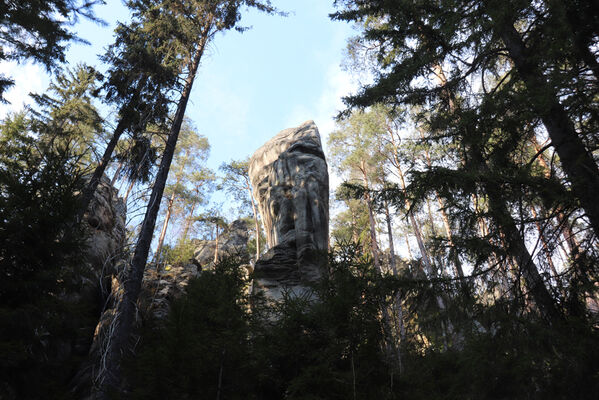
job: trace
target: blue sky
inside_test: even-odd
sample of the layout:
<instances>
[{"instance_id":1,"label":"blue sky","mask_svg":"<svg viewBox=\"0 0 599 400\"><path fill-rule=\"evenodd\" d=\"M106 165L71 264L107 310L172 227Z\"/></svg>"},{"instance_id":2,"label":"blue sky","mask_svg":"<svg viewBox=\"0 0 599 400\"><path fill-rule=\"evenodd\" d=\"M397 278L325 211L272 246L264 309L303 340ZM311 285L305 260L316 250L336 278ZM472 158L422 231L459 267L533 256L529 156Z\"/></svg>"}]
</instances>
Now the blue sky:
<instances>
[{"instance_id":1,"label":"blue sky","mask_svg":"<svg viewBox=\"0 0 599 400\"><path fill-rule=\"evenodd\" d=\"M326 135L334 128L333 115L342 108L341 97L350 92L353 86L350 77L340 67L347 39L353 34L350 25L331 21L327 15L333 11L332 0L276 0L272 3L280 9L290 13L287 17L260 14L254 11L244 12L241 24L252 28L244 33L232 31L218 36L209 48L200 68L186 113L195 123L200 133L208 137L212 147L209 165L215 169L225 160L245 158L282 129L300 124L309 119L315 120L326 143ZM81 61L102 68L97 57L112 40L112 31L117 21L127 21L128 11L119 0L106 0L107 5L96 7L96 14L108 23L109 27L100 27L84 20L74 28L81 37L91 42L91 46L72 44L67 57L72 66ZM0 64L0 70L16 79L16 86L6 96L14 104L0 107L0 119L8 112L20 109L29 92L43 92L50 79L39 66L30 65Z\"/></svg>"}]
</instances>

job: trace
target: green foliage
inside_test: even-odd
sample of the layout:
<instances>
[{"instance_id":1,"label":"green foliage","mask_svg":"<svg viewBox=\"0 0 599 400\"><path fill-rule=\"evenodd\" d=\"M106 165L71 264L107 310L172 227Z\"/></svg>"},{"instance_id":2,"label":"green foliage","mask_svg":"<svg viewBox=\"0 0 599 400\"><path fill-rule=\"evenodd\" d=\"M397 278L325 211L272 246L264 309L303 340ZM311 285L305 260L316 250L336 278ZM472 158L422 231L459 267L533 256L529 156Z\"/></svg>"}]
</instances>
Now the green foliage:
<instances>
[{"instance_id":1,"label":"green foliage","mask_svg":"<svg viewBox=\"0 0 599 400\"><path fill-rule=\"evenodd\" d=\"M329 259L328 272L314 288L313 298L286 295L278 304L267 303L259 296L248 297L238 261L230 259L219 262L213 271L205 271L189 285L187 294L174 302L167 321L150 323L144 328L141 345L128 367L133 398L205 397L263 399L335 399L372 398L413 400L436 398L457 399L591 399L599 388L598 335L579 320L548 329L542 321L520 316L518 311L499 303L489 306L478 305L460 317L466 322L477 321L475 325L463 323L461 345L448 348L442 345L439 310L429 304L435 294L447 293L442 285L432 287L405 269L400 279L380 275L355 245L340 245ZM399 342L402 356L403 372L389 356L389 340L383 329L381 307L391 307L391 301L399 292L407 311L404 317L407 336Z\"/></svg>"},{"instance_id":2,"label":"green foliage","mask_svg":"<svg viewBox=\"0 0 599 400\"><path fill-rule=\"evenodd\" d=\"M104 132L103 120L92 101L98 96L100 75L94 68L81 64L76 67L57 74L44 95L32 95L38 106L38 110L33 112L35 119L35 131L55 132L54 136L46 134L42 138L44 144L48 146L58 145L64 147L70 147L72 152L79 155L82 159L82 163L88 165L93 161L93 152L96 141L101 140Z\"/></svg>"},{"instance_id":3,"label":"green foliage","mask_svg":"<svg viewBox=\"0 0 599 400\"><path fill-rule=\"evenodd\" d=\"M43 64L48 71L53 70L60 64L65 62L65 52L69 41L77 40L83 42L69 27L81 16L97 22L101 22L93 15L93 7L98 4L103 4L104 0L30 0L25 2L21 1L3 1L0 5L0 13L2 17L0 21L0 61L10 60L19 61L30 59ZM0 74L0 101L4 102L3 92L14 83L10 78Z\"/></svg>"},{"instance_id":4,"label":"green foliage","mask_svg":"<svg viewBox=\"0 0 599 400\"><path fill-rule=\"evenodd\" d=\"M175 246L165 245L162 251L161 256L160 264L184 264L189 262L193 258L196 245L193 240L186 239L178 240Z\"/></svg>"},{"instance_id":5,"label":"green foliage","mask_svg":"<svg viewBox=\"0 0 599 400\"><path fill-rule=\"evenodd\" d=\"M0 396L8 398L56 398L76 365L68 346L84 334L82 326L93 326L91 310L86 310L84 305L66 302L67 297L76 292L83 272L79 267L85 235L72 223L77 206L76 194L83 183L77 155L71 153L68 146L37 147L38 136L60 134L54 131L31 132L32 121L24 114L17 114L3 121L0 128L0 368Z\"/></svg>"},{"instance_id":6,"label":"green foliage","mask_svg":"<svg viewBox=\"0 0 599 400\"><path fill-rule=\"evenodd\" d=\"M558 327L548 330L541 324L510 315L499 309L487 309L484 315L492 321L490 330L482 330L467 337L462 348L446 351L430 350L419 353L408 353L406 372L398 384L402 398L411 399L444 398L450 399L593 399L598 389L599 365L596 360L597 334L575 323L570 328Z\"/></svg>"},{"instance_id":7,"label":"green foliage","mask_svg":"<svg viewBox=\"0 0 599 400\"><path fill-rule=\"evenodd\" d=\"M185 296L173 302L167 321L158 325L151 323L144 328L143 339L134 358L128 361L131 381L131 391L126 398L137 399L190 398L217 398L217 392L222 399L243 399L252 398L252 371L250 361L248 300L244 290L247 284L238 263L231 258L217 264L213 270L205 271L196 279L189 282Z\"/></svg>"}]
</instances>

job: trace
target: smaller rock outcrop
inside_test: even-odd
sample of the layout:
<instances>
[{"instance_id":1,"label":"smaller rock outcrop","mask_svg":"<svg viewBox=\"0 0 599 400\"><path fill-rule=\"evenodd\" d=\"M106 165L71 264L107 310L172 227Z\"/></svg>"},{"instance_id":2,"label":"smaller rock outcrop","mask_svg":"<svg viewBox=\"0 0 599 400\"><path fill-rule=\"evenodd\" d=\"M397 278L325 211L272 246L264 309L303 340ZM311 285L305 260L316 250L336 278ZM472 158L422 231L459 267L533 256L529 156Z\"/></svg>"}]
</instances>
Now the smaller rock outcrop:
<instances>
[{"instance_id":1,"label":"smaller rock outcrop","mask_svg":"<svg viewBox=\"0 0 599 400\"><path fill-rule=\"evenodd\" d=\"M241 261L245 262L249 262L249 255L247 251L248 237L248 224L242 220L235 220L219 235L218 244L218 258L230 256L237 256L241 257ZM217 245L217 240L196 240L197 245L194 254L194 263L203 269L212 266L214 262Z\"/></svg>"},{"instance_id":2,"label":"smaller rock outcrop","mask_svg":"<svg viewBox=\"0 0 599 400\"><path fill-rule=\"evenodd\" d=\"M322 147L318 129L313 121L309 121L296 128L283 130L255 152L250 161L249 173L253 188L253 193L258 202L261 215L270 249L256 262L254 276L254 291L263 290L267 297L276 300L281 298L283 291L291 291L298 295L302 295L309 291L310 285L320 277L328 245L329 190L327 165Z\"/></svg>"},{"instance_id":3,"label":"smaller rock outcrop","mask_svg":"<svg viewBox=\"0 0 599 400\"><path fill-rule=\"evenodd\" d=\"M203 271L213 267L216 244L216 240L193 240L197 244L194 254L194 258L185 264L177 265L166 265L158 270L149 266L145 269L140 301L140 309L143 314L155 319L162 319L167 316L172 300L184 294L190 280L198 276ZM219 236L219 259L229 256L240 257L242 262L250 261L247 250L248 236L248 226L244 220L235 220ZM240 266L245 273L250 268L249 264Z\"/></svg>"}]
</instances>

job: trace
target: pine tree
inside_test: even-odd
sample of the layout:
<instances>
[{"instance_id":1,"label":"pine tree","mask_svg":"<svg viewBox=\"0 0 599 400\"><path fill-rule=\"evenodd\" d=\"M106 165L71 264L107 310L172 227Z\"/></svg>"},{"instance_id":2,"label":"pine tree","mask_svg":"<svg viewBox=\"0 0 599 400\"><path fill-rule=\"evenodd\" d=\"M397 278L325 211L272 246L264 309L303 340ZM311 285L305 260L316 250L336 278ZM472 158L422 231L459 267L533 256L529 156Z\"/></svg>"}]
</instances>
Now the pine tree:
<instances>
[{"instance_id":1,"label":"pine tree","mask_svg":"<svg viewBox=\"0 0 599 400\"><path fill-rule=\"evenodd\" d=\"M249 176L249 159L239 161L232 160L228 163L224 163L220 166L220 170L225 174L221 181L229 193L232 194L235 199L242 204L242 207L248 203L251 207L254 224L256 249L256 261L260 256L260 230L258 217L255 200L253 196L251 184Z\"/></svg>"},{"instance_id":2,"label":"pine tree","mask_svg":"<svg viewBox=\"0 0 599 400\"><path fill-rule=\"evenodd\" d=\"M139 293L160 205L184 116L198 68L206 46L216 33L235 28L240 18L240 8L244 6L253 7L266 12L275 11L268 3L264 4L253 0L233 0L211 1L196 0L189 2L181 2L177 0L166 0L154 6L149 10L175 24L179 28L175 32L178 55L185 65L184 83L171 126L165 148L152 190L131 263L127 272L127 278L124 282L123 299L117 304L115 327L111 332L109 340L109 347L106 351L106 367L101 386L98 391L101 396L106 397L111 390L117 390L121 378L120 361L132 331L136 303Z\"/></svg>"},{"instance_id":3,"label":"pine tree","mask_svg":"<svg viewBox=\"0 0 599 400\"><path fill-rule=\"evenodd\" d=\"M156 250L154 254L154 263L160 259L160 252L165 239L168 226L173 213L176 199L179 202L191 196L189 185L194 185L191 181L196 173L204 168L210 151L210 146L206 137L199 135L192 125L190 120L186 119L183 124L179 144L177 147L173 162L173 175L170 183L165 188L165 194L168 198L164 221L160 233ZM200 188L197 184L205 183L196 181L196 185L193 190L198 193Z\"/></svg>"}]
</instances>

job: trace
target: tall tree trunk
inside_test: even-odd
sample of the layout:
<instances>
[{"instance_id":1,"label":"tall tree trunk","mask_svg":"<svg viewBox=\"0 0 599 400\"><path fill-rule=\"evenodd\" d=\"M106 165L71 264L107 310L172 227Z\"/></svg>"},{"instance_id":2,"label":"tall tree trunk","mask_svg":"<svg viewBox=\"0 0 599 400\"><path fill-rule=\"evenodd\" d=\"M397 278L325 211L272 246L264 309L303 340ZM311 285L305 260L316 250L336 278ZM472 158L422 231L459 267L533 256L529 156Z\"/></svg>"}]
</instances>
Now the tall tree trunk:
<instances>
[{"instance_id":1,"label":"tall tree trunk","mask_svg":"<svg viewBox=\"0 0 599 400\"><path fill-rule=\"evenodd\" d=\"M189 216L186 221L185 227L181 237L183 242L187 239L187 236L194 218L193 215L195 211L195 208L197 203L193 201L189 214Z\"/></svg>"},{"instance_id":2,"label":"tall tree trunk","mask_svg":"<svg viewBox=\"0 0 599 400\"><path fill-rule=\"evenodd\" d=\"M548 322L557 322L560 317L553 298L547 289L529 252L512 216L507 208L498 188L491 184L486 184L485 188L489 201L489 208L495 223L503 233L507 246L507 250L514 258L528 290L541 314Z\"/></svg>"},{"instance_id":3,"label":"tall tree trunk","mask_svg":"<svg viewBox=\"0 0 599 400\"><path fill-rule=\"evenodd\" d=\"M408 255L410 260L413 260L414 258L409 240L409 236L406 231L405 235L406 247L407 245ZM410 222L406 225L410 226Z\"/></svg>"},{"instance_id":4,"label":"tall tree trunk","mask_svg":"<svg viewBox=\"0 0 599 400\"><path fill-rule=\"evenodd\" d=\"M114 186L119 177L120 173L121 170L123 166L123 162L121 160L118 165L116 170L111 181L111 185Z\"/></svg>"},{"instance_id":5,"label":"tall tree trunk","mask_svg":"<svg viewBox=\"0 0 599 400\"><path fill-rule=\"evenodd\" d=\"M217 221L215 228L216 229L215 248L214 257L213 261L215 265L216 264L218 260L219 246L219 226Z\"/></svg>"},{"instance_id":6,"label":"tall tree trunk","mask_svg":"<svg viewBox=\"0 0 599 400\"><path fill-rule=\"evenodd\" d=\"M125 195L124 198L123 197L125 203L127 203L128 198L134 186L135 182L136 181L132 180L129 185Z\"/></svg>"},{"instance_id":7,"label":"tall tree trunk","mask_svg":"<svg viewBox=\"0 0 599 400\"><path fill-rule=\"evenodd\" d=\"M187 158L189 157L189 151L191 150L187 149L182 163L177 173L176 178L175 186L167 204L167 209L164 222L161 231L158 244L155 252L154 259L154 264L158 262L160 254L166 234L172 212L173 207L175 199L175 193L176 187L180 184L183 174Z\"/></svg>"},{"instance_id":8,"label":"tall tree trunk","mask_svg":"<svg viewBox=\"0 0 599 400\"><path fill-rule=\"evenodd\" d=\"M396 271L396 257L394 247L393 238L392 223L390 214L389 205L387 201L385 201L384 208L385 212L385 216L388 234L390 256L389 260L392 271Z\"/></svg>"},{"instance_id":9,"label":"tall tree trunk","mask_svg":"<svg viewBox=\"0 0 599 400\"><path fill-rule=\"evenodd\" d=\"M586 212L595 235L599 236L599 203L596 198L599 188L599 168L579 137L571 120L566 110L559 101L556 92L548 83L539 68L534 62L527 49L518 31L514 28L513 21L494 15L492 7L488 7L489 14L495 25L497 31L504 43L510 56L514 63L519 74L528 89L533 107L540 117L550 137L552 144L560 158L562 166L572 186L572 190Z\"/></svg>"},{"instance_id":10,"label":"tall tree trunk","mask_svg":"<svg viewBox=\"0 0 599 400\"><path fill-rule=\"evenodd\" d=\"M397 269L396 257L394 247L392 224L388 201L387 203L386 201L384 206L385 212L385 216L388 234L390 258L389 260L392 273L396 277L400 276ZM401 344L405 339L405 328L403 322L403 310L401 302L402 298L401 291L398 290L397 294L394 297L392 305L395 314L396 324L393 325L397 327L397 336L398 334ZM400 348L398 347L396 351L399 370L400 374L403 373L403 366Z\"/></svg>"},{"instance_id":11,"label":"tall tree trunk","mask_svg":"<svg viewBox=\"0 0 599 400\"><path fill-rule=\"evenodd\" d=\"M373 255L374 264L376 268L380 268L379 251L378 243L376 235L376 224L373 207L374 207L371 196L369 192L370 186L364 160L361 161L360 169L362 173L364 186L366 189L365 194L365 198L367 205L369 216L370 235L371 241L371 248Z\"/></svg>"},{"instance_id":12,"label":"tall tree trunk","mask_svg":"<svg viewBox=\"0 0 599 400\"><path fill-rule=\"evenodd\" d=\"M408 218L411 224L420 252L423 264L426 272L430 278L435 278L437 275L431 262L426 248L424 242L420 228L414 216L409 200L406 195L405 201L405 205L408 212ZM441 322L443 330L443 337L446 347L449 347L448 336L453 336L454 332L452 323L448 320L442 320ZM401 166L398 161L396 167L400 181L401 188L405 192L407 187ZM445 312L446 308L445 300L440 295L436 295L435 299L440 311Z\"/></svg>"},{"instance_id":13,"label":"tall tree trunk","mask_svg":"<svg viewBox=\"0 0 599 400\"><path fill-rule=\"evenodd\" d=\"M80 207L76 216L76 221L78 222L82 221L83 217L89 206L96 190L107 167L111 161L112 155L117 145L120 138L126 129L127 124L125 118L121 117L108 144L107 145L100 162L95 169L89 181L84 188L82 192Z\"/></svg>"},{"instance_id":14,"label":"tall tree trunk","mask_svg":"<svg viewBox=\"0 0 599 400\"><path fill-rule=\"evenodd\" d=\"M108 334L107 347L103 358L104 363L96 393L100 399L109 399L111 392L118 391L122 377L121 362L124 353L126 353L135 318L136 304L141 288L144 272L160 205L184 116L197 70L208 38L208 30L212 23L210 19L206 24L206 30L193 54L189 64L188 73L169 134L159 168L146 211L135 250L126 278L122 280L123 288L122 299L117 303L112 326Z\"/></svg>"},{"instance_id":15,"label":"tall tree trunk","mask_svg":"<svg viewBox=\"0 0 599 400\"><path fill-rule=\"evenodd\" d=\"M260 255L260 242L259 237L260 239L259 230L259 224L258 219L255 202L249 182L246 182L247 186L248 193L250 197L251 206L252 206L253 215L255 231L256 253L256 261L259 259Z\"/></svg>"},{"instance_id":16,"label":"tall tree trunk","mask_svg":"<svg viewBox=\"0 0 599 400\"><path fill-rule=\"evenodd\" d=\"M167 208L163 224L159 238L153 261L157 264L159 260L159 258L164 241L166 234L171 215L172 209L174 203L175 197L175 193L173 193L169 199L167 204Z\"/></svg>"}]
</instances>

